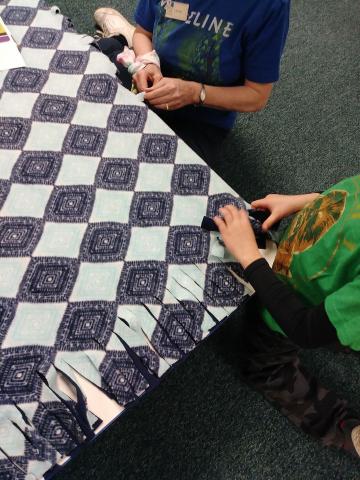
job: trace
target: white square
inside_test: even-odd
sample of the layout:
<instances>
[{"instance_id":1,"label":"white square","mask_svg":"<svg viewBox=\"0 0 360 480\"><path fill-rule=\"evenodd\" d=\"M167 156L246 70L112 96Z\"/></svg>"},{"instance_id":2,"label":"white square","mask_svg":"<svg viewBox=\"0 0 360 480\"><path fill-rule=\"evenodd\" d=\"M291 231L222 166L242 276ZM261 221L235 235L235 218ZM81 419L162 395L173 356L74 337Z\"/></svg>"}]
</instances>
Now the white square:
<instances>
[{"instance_id":1,"label":"white square","mask_svg":"<svg viewBox=\"0 0 360 480\"><path fill-rule=\"evenodd\" d=\"M136 330L141 328L144 331L148 338L151 338L154 330L156 328L157 324L150 312L141 305L119 305L117 312L117 317L121 317L127 321L131 329ZM159 318L161 310L161 305L150 305L146 305L155 317L155 318ZM117 323L121 322L119 319Z\"/></svg>"},{"instance_id":2,"label":"white square","mask_svg":"<svg viewBox=\"0 0 360 480\"><path fill-rule=\"evenodd\" d=\"M9 412L9 417L5 416L7 415L2 412L0 424L0 440L1 448L11 457L20 457L25 455L25 438L22 432L12 423L8 420L15 414ZM1 453L0 459L3 460L4 456L2 452ZM15 476L11 475L13 478ZM7 474L5 471L5 475Z\"/></svg>"},{"instance_id":3,"label":"white square","mask_svg":"<svg viewBox=\"0 0 360 480\"><path fill-rule=\"evenodd\" d=\"M30 261L30 257L16 258L0 258L0 297L8 297L15 298L18 292L19 287L24 275Z\"/></svg>"},{"instance_id":4,"label":"white square","mask_svg":"<svg viewBox=\"0 0 360 480\"><path fill-rule=\"evenodd\" d=\"M67 124L61 124L46 122L47 123L39 122L32 122L31 130L23 150L40 151L61 151L62 147L69 125Z\"/></svg>"},{"instance_id":5,"label":"white square","mask_svg":"<svg viewBox=\"0 0 360 480\"><path fill-rule=\"evenodd\" d=\"M65 257L74 258L78 257L82 240L84 236L87 226L87 224L58 223L52 223L50 222L45 224L44 230L37 246L33 254L34 257L39 256Z\"/></svg>"},{"instance_id":6,"label":"white square","mask_svg":"<svg viewBox=\"0 0 360 480\"><path fill-rule=\"evenodd\" d=\"M232 194L236 198L239 196L218 174L211 170L210 171L210 182L208 195L212 195L226 193Z\"/></svg>"},{"instance_id":7,"label":"white square","mask_svg":"<svg viewBox=\"0 0 360 480\"><path fill-rule=\"evenodd\" d=\"M71 75L71 81L69 75L66 74L50 73L48 79L43 88L41 93L48 94L56 95L74 97L74 99L77 95L78 90L83 77L82 75Z\"/></svg>"},{"instance_id":8,"label":"white square","mask_svg":"<svg viewBox=\"0 0 360 480\"><path fill-rule=\"evenodd\" d=\"M174 164L195 164L206 165L206 163L188 146L185 142L180 139L178 139L178 141L176 155Z\"/></svg>"},{"instance_id":9,"label":"white square","mask_svg":"<svg viewBox=\"0 0 360 480\"><path fill-rule=\"evenodd\" d=\"M154 192L171 192L171 183L174 167L173 169L173 165L167 164L160 164L140 163L137 181L135 191Z\"/></svg>"},{"instance_id":10,"label":"white square","mask_svg":"<svg viewBox=\"0 0 360 480\"><path fill-rule=\"evenodd\" d=\"M132 202L133 192L116 191L97 189L93 210L91 215L90 222L111 222L128 223L131 203Z\"/></svg>"},{"instance_id":11,"label":"white square","mask_svg":"<svg viewBox=\"0 0 360 480\"><path fill-rule=\"evenodd\" d=\"M94 41L93 37L80 35L76 33L68 32L64 32L60 43L57 48L58 50L73 51L88 51L90 43Z\"/></svg>"},{"instance_id":12,"label":"white square","mask_svg":"<svg viewBox=\"0 0 360 480\"><path fill-rule=\"evenodd\" d=\"M14 101L14 93L4 91L0 99L0 111L2 116L27 118L31 118L32 111L39 94L35 93L19 92L16 93L16 101Z\"/></svg>"},{"instance_id":13,"label":"white square","mask_svg":"<svg viewBox=\"0 0 360 480\"><path fill-rule=\"evenodd\" d=\"M200 227L204 216L206 215L208 201L208 197L202 196L184 196L174 195L173 200L173 208L171 220L171 226L182 225L194 225Z\"/></svg>"},{"instance_id":14,"label":"white square","mask_svg":"<svg viewBox=\"0 0 360 480\"><path fill-rule=\"evenodd\" d=\"M120 84L119 83L118 87L113 104L115 105L131 105L144 106L144 102L140 101L140 100L137 96L137 95L128 90Z\"/></svg>"},{"instance_id":15,"label":"white square","mask_svg":"<svg viewBox=\"0 0 360 480\"><path fill-rule=\"evenodd\" d=\"M127 261L136 261L151 260L164 261L166 256L166 247L169 228L167 227L132 227L131 232L131 236L129 245L125 259Z\"/></svg>"},{"instance_id":16,"label":"white square","mask_svg":"<svg viewBox=\"0 0 360 480\"><path fill-rule=\"evenodd\" d=\"M93 157L69 155L64 155L60 171L56 181L56 185L93 185L96 172L100 161L100 157Z\"/></svg>"},{"instance_id":17,"label":"white square","mask_svg":"<svg viewBox=\"0 0 360 480\"><path fill-rule=\"evenodd\" d=\"M104 74L108 73L112 76L114 76L116 72L116 68L114 64L110 61L108 57L102 53L97 51L91 51L89 57L89 61L86 69L85 74Z\"/></svg>"},{"instance_id":18,"label":"white square","mask_svg":"<svg viewBox=\"0 0 360 480\"><path fill-rule=\"evenodd\" d=\"M19 303L13 320L1 347L6 348L25 346L31 344L46 346L53 346L56 339L58 328L61 322L67 306L66 303L33 304L29 303Z\"/></svg>"},{"instance_id":19,"label":"white square","mask_svg":"<svg viewBox=\"0 0 360 480\"><path fill-rule=\"evenodd\" d=\"M28 216L38 218L42 218L49 198L53 189L53 186L47 185L33 185L13 184L2 208L0 216L4 217L9 216L20 216L24 217Z\"/></svg>"},{"instance_id":20,"label":"white square","mask_svg":"<svg viewBox=\"0 0 360 480\"><path fill-rule=\"evenodd\" d=\"M49 10L38 10L34 19L31 25L32 27L36 27L49 28L61 30L62 28L63 16L58 14L54 14Z\"/></svg>"},{"instance_id":21,"label":"white square","mask_svg":"<svg viewBox=\"0 0 360 480\"><path fill-rule=\"evenodd\" d=\"M0 179L9 179L11 175L12 169L18 158L21 153L21 151L17 150L0 150Z\"/></svg>"},{"instance_id":22,"label":"white square","mask_svg":"<svg viewBox=\"0 0 360 480\"><path fill-rule=\"evenodd\" d=\"M165 134L169 135L174 134L173 130L170 129L170 128L160 117L150 110L148 110L148 115L146 123L144 129L143 133L148 134Z\"/></svg>"},{"instance_id":23,"label":"white square","mask_svg":"<svg viewBox=\"0 0 360 480\"><path fill-rule=\"evenodd\" d=\"M10 0L8 4L8 6L18 6L23 7L21 6L35 8L39 5L39 0Z\"/></svg>"},{"instance_id":24,"label":"white square","mask_svg":"<svg viewBox=\"0 0 360 480\"><path fill-rule=\"evenodd\" d=\"M48 70L51 61L56 51L57 50L51 49L42 49L22 47L21 53L24 59L27 66L33 68L37 68L45 70Z\"/></svg>"},{"instance_id":25,"label":"white square","mask_svg":"<svg viewBox=\"0 0 360 480\"><path fill-rule=\"evenodd\" d=\"M107 140L103 154L103 157L116 158L128 158L137 159L139 146L141 140L142 134L136 133L129 133L115 132L109 131Z\"/></svg>"},{"instance_id":26,"label":"white square","mask_svg":"<svg viewBox=\"0 0 360 480\"><path fill-rule=\"evenodd\" d=\"M204 295L205 278L204 270L207 265L175 265L169 264L167 282L163 303L178 303L178 300L198 301L202 301Z\"/></svg>"},{"instance_id":27,"label":"white square","mask_svg":"<svg viewBox=\"0 0 360 480\"><path fill-rule=\"evenodd\" d=\"M77 107L76 111L71 123L73 124L90 126L102 128L106 128L107 126L108 118L113 104L92 103L83 101L79 101Z\"/></svg>"},{"instance_id":28,"label":"white square","mask_svg":"<svg viewBox=\"0 0 360 480\"><path fill-rule=\"evenodd\" d=\"M18 25L9 25L7 26L15 42L19 45L20 45L29 27L28 26Z\"/></svg>"},{"instance_id":29,"label":"white square","mask_svg":"<svg viewBox=\"0 0 360 480\"><path fill-rule=\"evenodd\" d=\"M114 301L116 297L117 288L123 266L123 262L111 262L107 263L81 263L78 275L70 300L71 302L99 300L110 301Z\"/></svg>"}]
</instances>

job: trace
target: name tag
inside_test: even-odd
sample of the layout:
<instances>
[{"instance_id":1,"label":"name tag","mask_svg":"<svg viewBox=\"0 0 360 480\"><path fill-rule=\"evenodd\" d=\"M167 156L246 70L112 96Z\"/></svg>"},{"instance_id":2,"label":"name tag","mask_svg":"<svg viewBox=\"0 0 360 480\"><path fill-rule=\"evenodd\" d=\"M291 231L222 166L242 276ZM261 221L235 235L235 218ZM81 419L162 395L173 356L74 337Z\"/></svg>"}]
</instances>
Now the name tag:
<instances>
[{"instance_id":1,"label":"name tag","mask_svg":"<svg viewBox=\"0 0 360 480\"><path fill-rule=\"evenodd\" d=\"M190 5L185 3L174 1L168 1L168 2L165 7L165 17L168 18L182 21L186 21L188 17L189 6Z\"/></svg>"}]
</instances>

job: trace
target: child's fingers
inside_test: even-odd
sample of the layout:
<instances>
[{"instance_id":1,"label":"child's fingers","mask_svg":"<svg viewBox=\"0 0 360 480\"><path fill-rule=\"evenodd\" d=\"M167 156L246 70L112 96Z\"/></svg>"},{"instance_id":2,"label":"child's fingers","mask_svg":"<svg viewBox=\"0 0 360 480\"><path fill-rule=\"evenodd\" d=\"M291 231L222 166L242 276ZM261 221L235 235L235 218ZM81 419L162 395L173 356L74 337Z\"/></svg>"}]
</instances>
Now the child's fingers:
<instances>
[{"instance_id":1,"label":"child's fingers","mask_svg":"<svg viewBox=\"0 0 360 480\"><path fill-rule=\"evenodd\" d=\"M227 225L231 222L233 218L233 214L231 210L231 209L228 208L228 206L226 206L221 208L220 207L219 211L221 214L224 220Z\"/></svg>"},{"instance_id":2,"label":"child's fingers","mask_svg":"<svg viewBox=\"0 0 360 480\"><path fill-rule=\"evenodd\" d=\"M263 222L262 227L263 231L268 231L272 226L272 225L276 223L280 218L278 215L272 214Z\"/></svg>"},{"instance_id":3,"label":"child's fingers","mask_svg":"<svg viewBox=\"0 0 360 480\"><path fill-rule=\"evenodd\" d=\"M254 200L256 201L251 202L251 206L254 208L261 209L268 209L269 205L269 200L265 198L261 198L263 199Z\"/></svg>"},{"instance_id":4,"label":"child's fingers","mask_svg":"<svg viewBox=\"0 0 360 480\"><path fill-rule=\"evenodd\" d=\"M226 226L224 220L219 216L215 216L213 219L218 228L220 232L221 234L222 232Z\"/></svg>"}]
</instances>

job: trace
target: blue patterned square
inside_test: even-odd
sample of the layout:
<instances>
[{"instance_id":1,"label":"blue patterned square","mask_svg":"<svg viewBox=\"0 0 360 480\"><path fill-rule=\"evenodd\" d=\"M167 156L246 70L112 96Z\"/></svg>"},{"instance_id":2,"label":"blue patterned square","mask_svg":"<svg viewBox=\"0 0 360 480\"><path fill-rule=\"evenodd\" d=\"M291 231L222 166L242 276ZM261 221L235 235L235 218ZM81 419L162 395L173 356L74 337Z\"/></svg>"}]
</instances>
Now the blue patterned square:
<instances>
[{"instance_id":1,"label":"blue patterned square","mask_svg":"<svg viewBox=\"0 0 360 480\"><path fill-rule=\"evenodd\" d=\"M139 148L138 155L139 161L143 162L152 163L174 163L177 147L177 137L173 135L143 134Z\"/></svg>"},{"instance_id":2,"label":"blue patterned square","mask_svg":"<svg viewBox=\"0 0 360 480\"><path fill-rule=\"evenodd\" d=\"M94 188L90 186L83 186L69 186L61 187L55 186L46 209L46 220L54 222L87 222L90 216L95 197Z\"/></svg>"},{"instance_id":3,"label":"blue patterned square","mask_svg":"<svg viewBox=\"0 0 360 480\"><path fill-rule=\"evenodd\" d=\"M227 269L226 266L230 267L232 270L240 276L244 275L238 270L241 269L237 263L229 263L225 264L209 264L206 273L206 280L204 292L204 298L206 299L206 303L211 306L235 306L240 305L244 295L244 289L243 285L239 283Z\"/></svg>"},{"instance_id":4,"label":"blue patterned square","mask_svg":"<svg viewBox=\"0 0 360 480\"><path fill-rule=\"evenodd\" d=\"M55 53L50 65L50 69L52 72L68 74L80 74L84 72L86 68L88 61L89 57L89 53L84 51L70 51L60 50Z\"/></svg>"},{"instance_id":5,"label":"blue patterned square","mask_svg":"<svg viewBox=\"0 0 360 480\"><path fill-rule=\"evenodd\" d=\"M102 379L102 385L105 390L111 392L116 398L120 405L125 405L134 400L149 386L147 381L141 374L130 357L127 352L110 351L106 355L99 369ZM152 372L157 372L159 368L159 364L158 357L147 347L137 347L132 350Z\"/></svg>"},{"instance_id":6,"label":"blue patterned square","mask_svg":"<svg viewBox=\"0 0 360 480\"><path fill-rule=\"evenodd\" d=\"M4 204L10 190L11 183L7 180L0 180L0 210L3 205Z\"/></svg>"},{"instance_id":7,"label":"blue patterned square","mask_svg":"<svg viewBox=\"0 0 360 480\"><path fill-rule=\"evenodd\" d=\"M0 345L3 340L9 328L14 317L16 306L15 301L9 298L0 298Z\"/></svg>"},{"instance_id":8,"label":"blue patterned square","mask_svg":"<svg viewBox=\"0 0 360 480\"><path fill-rule=\"evenodd\" d=\"M112 333L116 319L117 310L115 304L111 302L106 302L99 301L95 302L85 302L69 303L62 322L59 328L56 342L56 346L59 350L72 351L96 350L101 349L101 345L106 345L108 342Z\"/></svg>"},{"instance_id":9,"label":"blue patterned square","mask_svg":"<svg viewBox=\"0 0 360 480\"><path fill-rule=\"evenodd\" d=\"M212 217L219 215L219 208L223 207L226 205L231 204L236 206L239 208L245 208L245 204L243 200L239 198L237 198L232 195L227 193L219 194L209 196L207 211L207 216Z\"/></svg>"},{"instance_id":10,"label":"blue patterned square","mask_svg":"<svg viewBox=\"0 0 360 480\"><path fill-rule=\"evenodd\" d=\"M209 248L210 237L209 233L204 231L200 227L184 226L178 226L174 227L170 227L168 238L166 256L167 262L172 264L195 263L207 263Z\"/></svg>"},{"instance_id":11,"label":"blue patterned square","mask_svg":"<svg viewBox=\"0 0 360 480\"><path fill-rule=\"evenodd\" d=\"M160 303L156 298L163 299L167 276L167 268L165 262L155 261L146 261L144 262L126 262L123 267L121 277L118 285L117 296L119 303L125 304Z\"/></svg>"},{"instance_id":12,"label":"blue patterned square","mask_svg":"<svg viewBox=\"0 0 360 480\"><path fill-rule=\"evenodd\" d=\"M62 37L61 32L57 30L48 28L36 28L30 27L26 33L22 41L22 47L36 48L43 49L55 49L59 44Z\"/></svg>"},{"instance_id":13,"label":"blue patterned square","mask_svg":"<svg viewBox=\"0 0 360 480\"><path fill-rule=\"evenodd\" d=\"M206 195L208 194L210 179L210 172L209 167L200 165L175 165L172 180L172 190L174 194L183 195Z\"/></svg>"},{"instance_id":14,"label":"blue patterned square","mask_svg":"<svg viewBox=\"0 0 360 480\"><path fill-rule=\"evenodd\" d=\"M57 177L61 165L62 157L60 153L40 151L29 152L22 152L12 171L11 181L16 183L31 184L41 184L50 185L54 183Z\"/></svg>"},{"instance_id":15,"label":"blue patterned square","mask_svg":"<svg viewBox=\"0 0 360 480\"><path fill-rule=\"evenodd\" d=\"M114 190L118 190L133 191L134 189L138 174L139 167L137 162L131 159L111 158L105 158L101 161L96 177L96 186L102 188Z\"/></svg>"},{"instance_id":16,"label":"blue patterned square","mask_svg":"<svg viewBox=\"0 0 360 480\"><path fill-rule=\"evenodd\" d=\"M108 126L109 130L121 132L141 133L144 128L147 116L147 108L133 105L114 105L110 114Z\"/></svg>"},{"instance_id":17,"label":"blue patterned square","mask_svg":"<svg viewBox=\"0 0 360 480\"><path fill-rule=\"evenodd\" d=\"M125 256L129 242L130 236L130 229L128 225L116 223L96 223L94 224L89 224L80 251L81 251L80 258L82 261L97 262L106 262L123 260Z\"/></svg>"},{"instance_id":18,"label":"blue patterned square","mask_svg":"<svg viewBox=\"0 0 360 480\"><path fill-rule=\"evenodd\" d=\"M170 193L160 192L134 192L132 205L130 211L130 223L134 226L165 226L170 224L170 221L173 203L172 195Z\"/></svg>"},{"instance_id":19,"label":"blue patterned square","mask_svg":"<svg viewBox=\"0 0 360 480\"><path fill-rule=\"evenodd\" d=\"M102 103L112 103L115 97L117 89L117 80L108 75L94 74L92 75L84 75L84 76L78 91L78 98L85 101L89 102Z\"/></svg>"},{"instance_id":20,"label":"blue patterned square","mask_svg":"<svg viewBox=\"0 0 360 480\"><path fill-rule=\"evenodd\" d=\"M27 460L23 457L13 457L12 455L11 461L5 458L0 460L0 471L2 476L0 480L26 480L23 472L27 472Z\"/></svg>"},{"instance_id":21,"label":"blue patterned square","mask_svg":"<svg viewBox=\"0 0 360 480\"><path fill-rule=\"evenodd\" d=\"M69 97L52 95L40 95L35 103L33 111L33 120L47 122L66 123L70 123L74 115L77 104L75 99Z\"/></svg>"},{"instance_id":22,"label":"blue patterned square","mask_svg":"<svg viewBox=\"0 0 360 480\"><path fill-rule=\"evenodd\" d=\"M19 297L21 301L38 302L58 302L67 301L70 295L75 282L78 269L78 263L74 260L68 258L46 257L40 258L32 258L23 279L20 289Z\"/></svg>"},{"instance_id":23,"label":"blue patterned square","mask_svg":"<svg viewBox=\"0 0 360 480\"><path fill-rule=\"evenodd\" d=\"M25 403L36 401L39 399L43 384L37 372L46 373L53 359L54 353L53 349L46 347L26 346L28 347L19 347L0 350L0 362L1 366L0 375L0 404L5 404L9 403L9 399L17 403Z\"/></svg>"},{"instance_id":24,"label":"blue patterned square","mask_svg":"<svg viewBox=\"0 0 360 480\"><path fill-rule=\"evenodd\" d=\"M204 315L204 310L198 303L186 301L183 301L182 304L163 304L157 325L152 336L152 343L161 356L169 358L181 358L183 354L190 352L202 338L202 332L201 327Z\"/></svg>"},{"instance_id":25,"label":"blue patterned square","mask_svg":"<svg viewBox=\"0 0 360 480\"><path fill-rule=\"evenodd\" d=\"M65 405L60 402L53 401L55 402L40 402L32 420L32 422L37 432L44 438L62 455L68 455L77 445L83 441L83 434L80 428L77 420Z\"/></svg>"},{"instance_id":26,"label":"blue patterned square","mask_svg":"<svg viewBox=\"0 0 360 480\"><path fill-rule=\"evenodd\" d=\"M0 256L13 257L31 256L31 255L39 240L43 229L42 220L30 217L4 217L0 219Z\"/></svg>"},{"instance_id":27,"label":"blue patterned square","mask_svg":"<svg viewBox=\"0 0 360 480\"><path fill-rule=\"evenodd\" d=\"M36 9L27 7L21 7L15 6L17 7L8 6L2 11L1 16L5 24L12 25L30 25L36 14Z\"/></svg>"},{"instance_id":28,"label":"blue patterned square","mask_svg":"<svg viewBox=\"0 0 360 480\"><path fill-rule=\"evenodd\" d=\"M63 149L64 153L78 155L97 156L101 156L104 148L107 136L106 131L99 128L91 127L87 126L71 125L64 140Z\"/></svg>"},{"instance_id":29,"label":"blue patterned square","mask_svg":"<svg viewBox=\"0 0 360 480\"><path fill-rule=\"evenodd\" d=\"M37 93L41 91L48 77L48 73L44 70L27 67L26 68L22 68L11 70L6 77L4 83L4 89L13 92L32 92Z\"/></svg>"},{"instance_id":30,"label":"blue patterned square","mask_svg":"<svg viewBox=\"0 0 360 480\"><path fill-rule=\"evenodd\" d=\"M12 118L0 117L0 149L21 150L24 146L31 128L31 122L28 120L20 118Z\"/></svg>"}]
</instances>

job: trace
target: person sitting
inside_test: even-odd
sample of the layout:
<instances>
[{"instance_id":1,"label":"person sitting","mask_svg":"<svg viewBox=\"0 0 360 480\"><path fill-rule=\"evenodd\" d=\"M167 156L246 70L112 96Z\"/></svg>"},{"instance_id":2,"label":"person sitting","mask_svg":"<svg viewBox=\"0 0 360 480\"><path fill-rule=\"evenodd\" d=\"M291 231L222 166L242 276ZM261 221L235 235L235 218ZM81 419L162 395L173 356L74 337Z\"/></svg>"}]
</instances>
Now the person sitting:
<instances>
[{"instance_id":1,"label":"person sitting","mask_svg":"<svg viewBox=\"0 0 360 480\"><path fill-rule=\"evenodd\" d=\"M246 212L230 205L220 209L220 216L214 218L226 247L243 267L245 276L256 292L257 303L247 319L240 343L241 373L244 379L274 404L295 424L305 432L321 440L324 445L336 446L360 456L360 415L349 406L347 401L323 386L303 367L299 359L299 349L329 346L360 352L360 175L344 180L322 193L289 196L273 194L252 203L253 208L270 210L270 217L262 224L265 231L281 219L292 214L296 214L282 236L272 270L261 256Z\"/></svg>"},{"instance_id":2,"label":"person sitting","mask_svg":"<svg viewBox=\"0 0 360 480\"><path fill-rule=\"evenodd\" d=\"M97 47L111 59L118 67L120 79L128 89L134 81L138 92L145 92L145 100L182 139L211 165L219 156L221 144L235 123L236 112L253 112L263 109L267 104L273 85L279 78L279 66L289 27L289 14L290 0L272 0L232 2L193 0L189 3L173 2L166 0L140 0L135 13L136 27L132 26L119 12L108 7L95 10L94 17L103 38L96 42ZM118 59L125 46L132 47L136 57L148 56L145 67L133 73L132 78Z\"/></svg>"}]
</instances>

